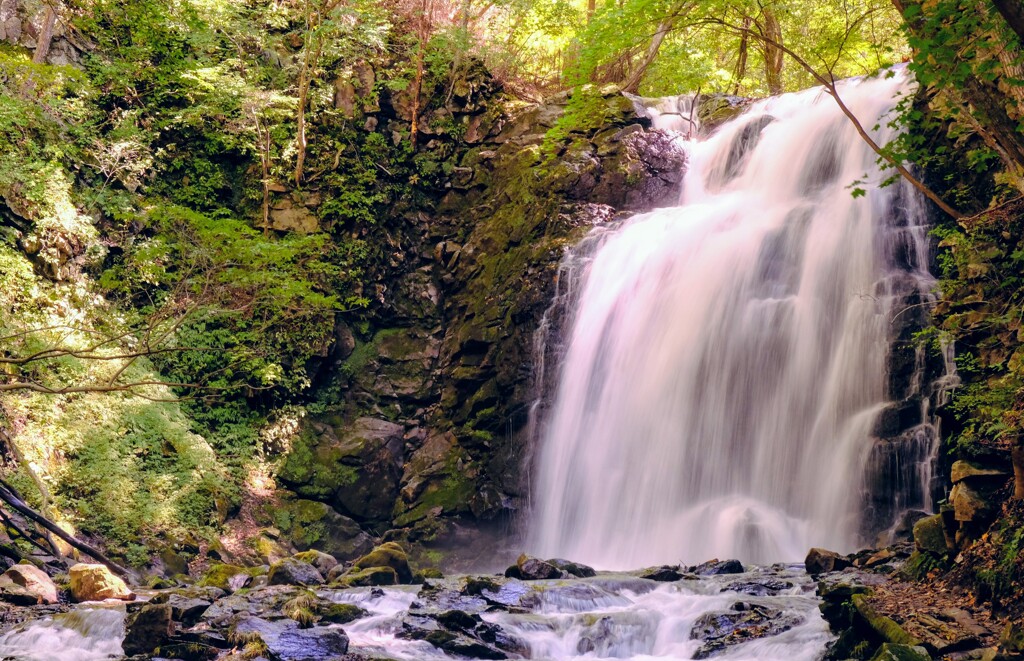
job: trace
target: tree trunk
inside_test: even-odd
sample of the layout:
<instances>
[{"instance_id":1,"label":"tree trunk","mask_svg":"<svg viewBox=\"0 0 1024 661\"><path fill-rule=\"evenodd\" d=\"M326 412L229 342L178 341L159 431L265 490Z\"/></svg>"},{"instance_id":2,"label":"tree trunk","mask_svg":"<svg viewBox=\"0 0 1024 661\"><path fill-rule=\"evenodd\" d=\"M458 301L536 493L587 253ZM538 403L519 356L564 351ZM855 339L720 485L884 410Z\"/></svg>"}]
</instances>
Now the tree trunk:
<instances>
[{"instance_id":1,"label":"tree trunk","mask_svg":"<svg viewBox=\"0 0 1024 661\"><path fill-rule=\"evenodd\" d=\"M37 46L33 58L33 62L37 64L44 63L51 47L52 37L57 15L52 6L47 6L46 14L44 20L43 28L37 42Z\"/></svg>"},{"instance_id":2,"label":"tree trunk","mask_svg":"<svg viewBox=\"0 0 1024 661\"><path fill-rule=\"evenodd\" d=\"M1010 101L997 85L985 82L974 76L967 78L961 88L944 90L972 108L974 114L990 140L995 143L1007 169L1014 175L1018 175L1024 167L1024 136L1017 129L1017 122L1009 116L1007 108ZM926 32L924 21L919 17L907 24L911 33L920 38L929 39L935 36ZM911 5L921 6L920 0L892 0L892 3L901 14L905 14L906 8ZM1013 4L1019 9L1020 3L1007 0L1007 4ZM1013 16L1012 8L1007 8Z\"/></svg>"},{"instance_id":3,"label":"tree trunk","mask_svg":"<svg viewBox=\"0 0 1024 661\"><path fill-rule=\"evenodd\" d=\"M1022 45L1024 45L1024 5L1018 0L993 0L993 4L999 13L1018 37Z\"/></svg>"},{"instance_id":4,"label":"tree trunk","mask_svg":"<svg viewBox=\"0 0 1024 661\"><path fill-rule=\"evenodd\" d=\"M783 37L778 19L770 9L764 7L762 14L764 18L763 33L766 39L762 42L765 65L765 76L770 95L780 95L783 91L782 73L784 62L784 51L777 45L783 43Z\"/></svg>"},{"instance_id":5,"label":"tree trunk","mask_svg":"<svg viewBox=\"0 0 1024 661\"><path fill-rule=\"evenodd\" d=\"M659 26L649 45L643 60L635 69L623 85L622 89L627 92L636 93L643 78L648 68L654 61L662 43L672 28L675 16L663 20Z\"/></svg>"},{"instance_id":6,"label":"tree trunk","mask_svg":"<svg viewBox=\"0 0 1024 661\"><path fill-rule=\"evenodd\" d=\"M741 34L737 62L735 73L735 80L734 95L740 95L742 80L745 77L748 57L749 43L749 34L745 31ZM751 18L747 17L743 20L743 26L744 30L749 30L751 22Z\"/></svg>"}]
</instances>

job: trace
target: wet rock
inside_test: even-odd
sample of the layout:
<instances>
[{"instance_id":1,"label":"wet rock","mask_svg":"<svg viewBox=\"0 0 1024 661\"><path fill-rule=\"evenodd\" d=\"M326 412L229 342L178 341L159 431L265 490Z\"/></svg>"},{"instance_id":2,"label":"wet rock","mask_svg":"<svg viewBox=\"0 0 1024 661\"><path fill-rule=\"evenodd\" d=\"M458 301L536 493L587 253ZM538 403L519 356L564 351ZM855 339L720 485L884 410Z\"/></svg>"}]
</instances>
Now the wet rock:
<instances>
[{"instance_id":1,"label":"wet rock","mask_svg":"<svg viewBox=\"0 0 1024 661\"><path fill-rule=\"evenodd\" d=\"M923 647L887 643L883 643L872 657L870 661L931 661L931 658Z\"/></svg>"},{"instance_id":2,"label":"wet rock","mask_svg":"<svg viewBox=\"0 0 1024 661\"><path fill-rule=\"evenodd\" d=\"M733 610L708 613L701 616L695 621L690 635L691 639L705 641L694 655L694 659L704 659L716 655L730 646L755 639L773 636L788 630L803 621L799 616L784 614L781 610L759 605L750 605L739 602L733 606Z\"/></svg>"},{"instance_id":3,"label":"wet rock","mask_svg":"<svg viewBox=\"0 0 1024 661\"><path fill-rule=\"evenodd\" d=\"M398 637L413 640L423 640L446 652L476 659L505 659L509 657L506 653L487 644L479 637L479 633L483 633L493 640L498 640L498 635L501 630L497 625L484 625L479 617L459 611L448 611L428 616L411 614L404 619Z\"/></svg>"},{"instance_id":4,"label":"wet rock","mask_svg":"<svg viewBox=\"0 0 1024 661\"><path fill-rule=\"evenodd\" d=\"M312 565L294 558L287 558L271 565L268 575L268 585L318 585L324 583L324 578L316 568Z\"/></svg>"},{"instance_id":5,"label":"wet rock","mask_svg":"<svg viewBox=\"0 0 1024 661\"><path fill-rule=\"evenodd\" d=\"M0 577L0 599L24 605L45 604L54 604L58 602L57 587L45 572L31 564L18 564L7 569Z\"/></svg>"},{"instance_id":6,"label":"wet rock","mask_svg":"<svg viewBox=\"0 0 1024 661\"><path fill-rule=\"evenodd\" d=\"M516 564L506 569L505 574L506 578L514 578L522 580L537 580L556 579L564 577L565 573L554 565L548 562L522 554L517 560Z\"/></svg>"},{"instance_id":7,"label":"wet rock","mask_svg":"<svg viewBox=\"0 0 1024 661\"><path fill-rule=\"evenodd\" d=\"M319 606L317 612L321 619L321 623L345 624L367 616L368 612L364 609L353 604L345 603L332 603Z\"/></svg>"},{"instance_id":8,"label":"wet rock","mask_svg":"<svg viewBox=\"0 0 1024 661\"><path fill-rule=\"evenodd\" d=\"M73 600L77 602L111 599L125 600L129 601L135 599L135 595L129 589L122 579L116 576L104 565L79 563L69 569L70 590Z\"/></svg>"},{"instance_id":9,"label":"wet rock","mask_svg":"<svg viewBox=\"0 0 1024 661\"><path fill-rule=\"evenodd\" d=\"M172 609L168 604L146 604L138 611L128 616L126 623L124 643L122 644L125 654L129 655L151 653L165 643L169 638L173 630Z\"/></svg>"},{"instance_id":10,"label":"wet rock","mask_svg":"<svg viewBox=\"0 0 1024 661\"><path fill-rule=\"evenodd\" d=\"M913 526L913 535L916 548L920 551L934 553L940 555L947 553L946 537L943 528L943 522L941 513L918 520Z\"/></svg>"},{"instance_id":11,"label":"wet rock","mask_svg":"<svg viewBox=\"0 0 1024 661\"><path fill-rule=\"evenodd\" d=\"M726 586L725 591L733 591L754 596L773 596L793 587L793 583L779 579L766 578L757 581L735 582Z\"/></svg>"},{"instance_id":12,"label":"wet rock","mask_svg":"<svg viewBox=\"0 0 1024 661\"><path fill-rule=\"evenodd\" d=\"M633 613L620 612L601 616L587 626L580 635L576 650L579 654L602 658L614 658L622 656L623 647L629 647L629 641L638 640L650 640L655 634L655 628L650 620L636 617Z\"/></svg>"},{"instance_id":13,"label":"wet rock","mask_svg":"<svg viewBox=\"0 0 1024 661\"><path fill-rule=\"evenodd\" d=\"M718 575L743 573L745 571L741 562L737 560L733 559L722 561L716 559L698 565L692 569L692 573L699 575Z\"/></svg>"},{"instance_id":14,"label":"wet rock","mask_svg":"<svg viewBox=\"0 0 1024 661\"><path fill-rule=\"evenodd\" d=\"M665 565L663 566L650 568L643 571L638 577L659 582L674 582L682 579L684 574L679 571L680 567L677 565L671 566Z\"/></svg>"},{"instance_id":15,"label":"wet rock","mask_svg":"<svg viewBox=\"0 0 1024 661\"><path fill-rule=\"evenodd\" d=\"M596 571L591 567L578 563L562 559L549 559L547 562L563 572L578 578L587 578L596 576Z\"/></svg>"},{"instance_id":16,"label":"wet rock","mask_svg":"<svg viewBox=\"0 0 1024 661\"><path fill-rule=\"evenodd\" d=\"M341 629L334 627L315 627L301 630L295 621L285 620L270 621L254 617L241 619L233 628L231 633L236 637L247 634L255 634L263 641L272 658L278 661L336 661L348 652L349 639Z\"/></svg>"},{"instance_id":17,"label":"wet rock","mask_svg":"<svg viewBox=\"0 0 1024 661\"><path fill-rule=\"evenodd\" d=\"M353 567L361 569L387 567L392 569L396 575L399 583L408 584L412 582L413 574L408 561L408 557L402 546L395 542L387 542L376 547L369 553L359 558L353 563Z\"/></svg>"},{"instance_id":18,"label":"wet rock","mask_svg":"<svg viewBox=\"0 0 1024 661\"><path fill-rule=\"evenodd\" d=\"M813 576L834 571L838 571L852 565L848 560L835 552L819 548L811 548L805 560L805 568L808 573Z\"/></svg>"},{"instance_id":19,"label":"wet rock","mask_svg":"<svg viewBox=\"0 0 1024 661\"><path fill-rule=\"evenodd\" d=\"M342 574L331 584L336 587L355 587L395 585L399 583L398 575L392 567L370 567L366 569L354 568Z\"/></svg>"}]
</instances>

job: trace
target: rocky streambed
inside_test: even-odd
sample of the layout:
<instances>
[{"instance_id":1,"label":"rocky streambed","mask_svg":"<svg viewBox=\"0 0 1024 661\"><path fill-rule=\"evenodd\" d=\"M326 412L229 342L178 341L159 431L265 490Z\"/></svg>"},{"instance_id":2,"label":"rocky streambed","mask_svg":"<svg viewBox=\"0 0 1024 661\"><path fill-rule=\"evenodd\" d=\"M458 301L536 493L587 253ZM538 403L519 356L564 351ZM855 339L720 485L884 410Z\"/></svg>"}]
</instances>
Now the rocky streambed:
<instances>
[{"instance_id":1,"label":"rocky streambed","mask_svg":"<svg viewBox=\"0 0 1024 661\"><path fill-rule=\"evenodd\" d=\"M267 572L248 570L235 574L216 567L198 585L138 591L137 602L111 601L31 607L8 611L7 615L29 618L0 635L0 659L90 661L98 659L265 659L269 661L315 661L341 659L676 659L693 658L810 660L820 658L832 636L819 612L814 583L800 565L744 566L736 561L715 561L692 567L666 566L628 572L600 572L576 563L523 557L503 575L427 577L404 572L408 567L396 552L376 568L331 566L331 558L307 554L272 565Z\"/></svg>"}]
</instances>

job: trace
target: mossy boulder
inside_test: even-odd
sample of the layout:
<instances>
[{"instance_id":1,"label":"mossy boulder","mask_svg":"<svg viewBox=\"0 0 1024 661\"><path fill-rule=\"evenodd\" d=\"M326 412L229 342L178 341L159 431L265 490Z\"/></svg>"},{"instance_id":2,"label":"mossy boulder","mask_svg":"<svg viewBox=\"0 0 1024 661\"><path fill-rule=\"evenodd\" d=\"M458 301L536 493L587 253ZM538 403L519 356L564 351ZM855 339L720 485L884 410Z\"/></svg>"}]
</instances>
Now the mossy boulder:
<instances>
[{"instance_id":1,"label":"mossy boulder","mask_svg":"<svg viewBox=\"0 0 1024 661\"><path fill-rule=\"evenodd\" d=\"M941 556L947 553L946 537L943 528L942 514L937 514L919 520L914 524L913 535L916 547L918 551L934 553Z\"/></svg>"},{"instance_id":2,"label":"mossy boulder","mask_svg":"<svg viewBox=\"0 0 1024 661\"><path fill-rule=\"evenodd\" d=\"M271 519L284 537L299 551L314 550L326 553L340 560L350 560L366 553L373 548L373 539L352 519L342 515L325 503L311 500L289 498L285 496L275 503L267 516Z\"/></svg>"},{"instance_id":3,"label":"mossy boulder","mask_svg":"<svg viewBox=\"0 0 1024 661\"><path fill-rule=\"evenodd\" d=\"M232 592L237 588L232 585L232 579L240 575L251 576L251 570L240 566L228 564L213 564L208 567L196 585L199 587L215 587L228 592Z\"/></svg>"},{"instance_id":4,"label":"mossy boulder","mask_svg":"<svg viewBox=\"0 0 1024 661\"><path fill-rule=\"evenodd\" d=\"M330 603L328 604L321 604L317 611L322 623L343 624L368 616L368 611L353 604L345 603Z\"/></svg>"},{"instance_id":5,"label":"mossy boulder","mask_svg":"<svg viewBox=\"0 0 1024 661\"><path fill-rule=\"evenodd\" d=\"M369 553L357 559L352 566L354 570L385 567L391 568L396 574L399 583L408 584L412 582L413 574L408 561L408 556L403 547L394 542L387 542L378 546Z\"/></svg>"},{"instance_id":6,"label":"mossy boulder","mask_svg":"<svg viewBox=\"0 0 1024 661\"><path fill-rule=\"evenodd\" d=\"M397 573L392 567L370 567L365 569L359 568L354 568L342 574L331 585L335 587L355 587L397 585L400 581Z\"/></svg>"},{"instance_id":7,"label":"mossy boulder","mask_svg":"<svg viewBox=\"0 0 1024 661\"><path fill-rule=\"evenodd\" d=\"M365 417L352 420L313 421L309 423L292 447L279 473L280 481L303 497L326 502L357 521L375 523L390 521L404 462L404 427L386 420Z\"/></svg>"}]
</instances>

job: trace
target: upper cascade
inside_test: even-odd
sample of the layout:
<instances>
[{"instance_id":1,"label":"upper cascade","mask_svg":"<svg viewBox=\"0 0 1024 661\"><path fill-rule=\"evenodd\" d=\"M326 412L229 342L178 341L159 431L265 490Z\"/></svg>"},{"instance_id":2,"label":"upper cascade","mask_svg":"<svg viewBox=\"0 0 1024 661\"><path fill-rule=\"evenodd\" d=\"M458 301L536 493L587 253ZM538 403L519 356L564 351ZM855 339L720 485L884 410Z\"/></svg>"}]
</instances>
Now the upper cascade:
<instances>
[{"instance_id":1,"label":"upper cascade","mask_svg":"<svg viewBox=\"0 0 1024 661\"><path fill-rule=\"evenodd\" d=\"M556 389L539 426L530 536L533 550L543 557L568 557L606 569L731 557L750 562L800 561L812 545L851 551L864 532L867 477L882 411L909 394L893 392L888 366L894 319L914 301L929 301L935 282L929 271L928 225L922 200L903 180L887 186L876 156L831 98L819 88L758 101L703 141L689 143L690 160L679 205L639 215L581 245L566 260L581 265L568 313ZM883 145L896 135L889 121L898 99L914 90L909 75L899 69L885 76L847 80L839 88L843 101ZM927 509L930 454L925 452L917 479L900 498L905 506Z\"/></svg>"}]
</instances>

